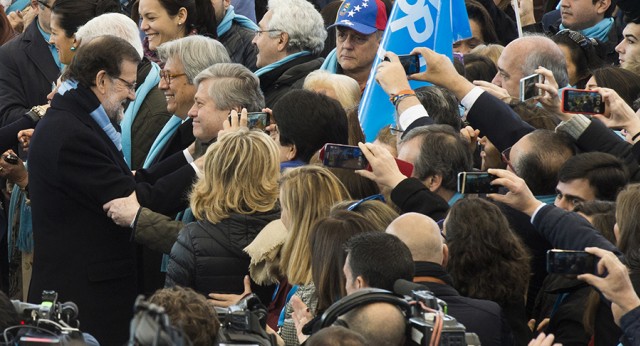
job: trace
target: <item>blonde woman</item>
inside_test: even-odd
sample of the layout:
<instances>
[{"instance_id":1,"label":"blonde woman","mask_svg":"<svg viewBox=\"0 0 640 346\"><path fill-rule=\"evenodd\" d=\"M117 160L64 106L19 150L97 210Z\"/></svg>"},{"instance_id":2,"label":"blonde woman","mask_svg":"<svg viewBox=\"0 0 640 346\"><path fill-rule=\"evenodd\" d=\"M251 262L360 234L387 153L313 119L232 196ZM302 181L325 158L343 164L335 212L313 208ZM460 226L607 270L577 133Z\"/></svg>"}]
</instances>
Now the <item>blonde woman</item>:
<instances>
[{"instance_id":1,"label":"blonde woman","mask_svg":"<svg viewBox=\"0 0 640 346\"><path fill-rule=\"evenodd\" d=\"M361 95L361 91L357 81L352 78L345 75L330 73L324 70L316 70L307 75L303 85L303 89L312 91L323 94L338 101L346 111L347 111L359 105Z\"/></svg>"},{"instance_id":2,"label":"blonde woman","mask_svg":"<svg viewBox=\"0 0 640 346\"><path fill-rule=\"evenodd\" d=\"M165 286L168 287L176 285L190 287L199 292L205 294L210 292L239 293L243 292L243 277L248 274L249 256L242 251L268 223L281 217L277 201L279 169L278 148L274 141L265 133L242 128L237 131L224 134L218 137L218 141L210 146L205 155L204 168L204 176L195 184L190 197L190 206L197 221L186 225L180 233L171 251Z\"/></svg>"},{"instance_id":3,"label":"blonde woman","mask_svg":"<svg viewBox=\"0 0 640 346\"><path fill-rule=\"evenodd\" d=\"M318 298L312 280L310 244L309 240L311 228L316 221L329 215L330 209L334 204L350 198L348 192L338 178L325 168L314 166L304 166L287 172L281 179L280 201L282 208L282 221L288 231L287 237L282 247L280 261L281 271L287 278L290 284L295 286L296 291L294 295L299 297L308 306L312 313L316 310ZM285 305L284 321L279 330L286 345L298 345L298 341L295 326L291 316L293 309L290 302Z\"/></svg>"}]
</instances>

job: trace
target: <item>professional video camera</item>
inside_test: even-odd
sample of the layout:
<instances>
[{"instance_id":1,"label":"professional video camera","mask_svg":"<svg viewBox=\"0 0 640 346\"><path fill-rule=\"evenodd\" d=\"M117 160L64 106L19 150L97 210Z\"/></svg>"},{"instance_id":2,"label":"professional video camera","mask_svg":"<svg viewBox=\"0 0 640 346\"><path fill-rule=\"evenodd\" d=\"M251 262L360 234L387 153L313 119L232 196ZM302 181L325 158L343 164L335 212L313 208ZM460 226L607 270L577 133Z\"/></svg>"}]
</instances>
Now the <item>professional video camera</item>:
<instances>
[{"instance_id":1,"label":"professional video camera","mask_svg":"<svg viewBox=\"0 0 640 346\"><path fill-rule=\"evenodd\" d=\"M474 333L466 333L466 328L453 317L446 314L443 311L447 303L439 299L423 285L416 284L406 280L400 279L395 282L394 287L394 292L401 295L404 295L411 308L411 313L409 316L408 335L412 341L406 344L413 345L481 345L478 336Z\"/></svg>"},{"instance_id":2,"label":"professional video camera","mask_svg":"<svg viewBox=\"0 0 640 346\"><path fill-rule=\"evenodd\" d=\"M219 343L226 345L242 345L247 344L263 346L269 346L277 344L274 336L270 335L266 331L267 310L258 297L254 294L249 294L235 305L230 307L226 310L222 309L216 309L221 321L223 321L219 334Z\"/></svg>"},{"instance_id":3,"label":"professional video camera","mask_svg":"<svg viewBox=\"0 0 640 346\"><path fill-rule=\"evenodd\" d=\"M6 328L3 333L3 341L5 344L30 345L86 345L83 335L79 329L78 312L78 308L75 303L71 302L59 303L57 292L44 290L42 294L42 304L34 304L26 303L15 300L11 301L15 309L20 320L20 324Z\"/></svg>"},{"instance_id":4,"label":"professional video camera","mask_svg":"<svg viewBox=\"0 0 640 346\"><path fill-rule=\"evenodd\" d=\"M397 306L403 313L407 321L406 340L406 345L417 346L440 345L466 345L471 346L480 345L478 336L474 333L466 333L466 328L453 317L442 312L441 305L447 305L434 296L425 286L416 284L405 280L397 280L394 286L394 293L385 290L372 288L362 289L343 298L327 309L318 321L311 328L305 327L302 331L314 333L323 328L331 326L339 317L356 308L374 303L383 302Z\"/></svg>"}]
</instances>

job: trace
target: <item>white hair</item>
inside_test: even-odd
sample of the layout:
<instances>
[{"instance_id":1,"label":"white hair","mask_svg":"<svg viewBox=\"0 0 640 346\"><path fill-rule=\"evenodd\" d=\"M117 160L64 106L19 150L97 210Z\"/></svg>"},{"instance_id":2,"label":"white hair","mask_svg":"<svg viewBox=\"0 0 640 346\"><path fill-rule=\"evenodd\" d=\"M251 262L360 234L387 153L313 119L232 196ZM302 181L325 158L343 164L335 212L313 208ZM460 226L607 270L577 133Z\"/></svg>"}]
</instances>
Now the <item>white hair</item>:
<instances>
[{"instance_id":1,"label":"white hair","mask_svg":"<svg viewBox=\"0 0 640 346\"><path fill-rule=\"evenodd\" d=\"M84 45L94 38L105 35L112 35L124 39L132 45L138 53L141 59L143 56L143 48L137 24L130 18L125 15L118 13L106 13L92 19L78 29L75 35L76 39L80 40L80 45Z\"/></svg>"},{"instance_id":2,"label":"white hair","mask_svg":"<svg viewBox=\"0 0 640 346\"><path fill-rule=\"evenodd\" d=\"M318 55L323 49L327 34L322 16L311 3L305 0L269 0L268 7L272 14L271 20L268 25L268 30L278 30L287 33L289 37L287 51L292 52L306 50ZM280 33L271 31L270 36L274 37Z\"/></svg>"}]
</instances>

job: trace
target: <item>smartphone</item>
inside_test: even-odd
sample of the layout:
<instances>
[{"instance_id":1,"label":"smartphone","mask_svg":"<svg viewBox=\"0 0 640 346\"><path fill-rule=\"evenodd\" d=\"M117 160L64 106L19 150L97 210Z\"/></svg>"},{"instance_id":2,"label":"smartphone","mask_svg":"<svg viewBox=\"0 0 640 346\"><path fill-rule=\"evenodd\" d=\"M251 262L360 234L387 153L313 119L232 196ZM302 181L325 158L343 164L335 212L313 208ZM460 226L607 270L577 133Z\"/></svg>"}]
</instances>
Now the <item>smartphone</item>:
<instances>
[{"instance_id":1,"label":"smartphone","mask_svg":"<svg viewBox=\"0 0 640 346\"><path fill-rule=\"evenodd\" d=\"M458 192L464 194L475 194L498 193L499 185L491 185L490 183L498 177L485 172L458 172L457 189Z\"/></svg>"},{"instance_id":2,"label":"smartphone","mask_svg":"<svg viewBox=\"0 0 640 346\"><path fill-rule=\"evenodd\" d=\"M248 112L247 115L247 127L250 129L260 129L264 131L266 127L270 124L270 118L269 113L263 112ZM229 123L231 123L231 115L229 115L228 118ZM240 118L241 114L238 114L238 119Z\"/></svg>"},{"instance_id":3,"label":"smartphone","mask_svg":"<svg viewBox=\"0 0 640 346\"><path fill-rule=\"evenodd\" d=\"M605 110L605 105L602 98L602 95L595 91L568 88L562 91L562 109L564 113L596 114L603 114Z\"/></svg>"},{"instance_id":4,"label":"smartphone","mask_svg":"<svg viewBox=\"0 0 640 346\"><path fill-rule=\"evenodd\" d=\"M18 163L19 159L16 155L10 153L4 156L3 155L3 160L8 163L14 165Z\"/></svg>"},{"instance_id":5,"label":"smartphone","mask_svg":"<svg viewBox=\"0 0 640 346\"><path fill-rule=\"evenodd\" d=\"M250 112L247 114L248 122L248 129L259 129L265 131L265 129L270 123L270 118L269 113L263 112Z\"/></svg>"},{"instance_id":6,"label":"smartphone","mask_svg":"<svg viewBox=\"0 0 640 346\"><path fill-rule=\"evenodd\" d=\"M328 167L340 168L356 170L365 169L368 167L368 162L359 147L346 145L328 143L324 146L322 158L323 164Z\"/></svg>"},{"instance_id":7,"label":"smartphone","mask_svg":"<svg viewBox=\"0 0 640 346\"><path fill-rule=\"evenodd\" d=\"M419 55L398 55L399 60L405 71L406 75L410 75L412 74L419 73L420 72L420 68ZM385 57L384 61L390 61L389 59Z\"/></svg>"},{"instance_id":8,"label":"smartphone","mask_svg":"<svg viewBox=\"0 0 640 346\"><path fill-rule=\"evenodd\" d=\"M525 77L520 80L520 101L524 102L535 97L543 95L541 89L535 86L536 83L542 83L543 79L542 75L538 74L535 74Z\"/></svg>"},{"instance_id":9,"label":"smartphone","mask_svg":"<svg viewBox=\"0 0 640 346\"><path fill-rule=\"evenodd\" d=\"M319 157L325 166L330 167L350 169L356 170L361 169L365 169L371 171L372 169L359 147L339 144L328 143L320 150ZM399 170L404 176L411 177L413 172L414 167L411 163L395 158L394 159Z\"/></svg>"},{"instance_id":10,"label":"smartphone","mask_svg":"<svg viewBox=\"0 0 640 346\"><path fill-rule=\"evenodd\" d=\"M563 250L552 249L547 251L547 272L555 274L564 274L575 275L587 273L597 274L597 264L600 259L596 256L583 251Z\"/></svg>"}]
</instances>

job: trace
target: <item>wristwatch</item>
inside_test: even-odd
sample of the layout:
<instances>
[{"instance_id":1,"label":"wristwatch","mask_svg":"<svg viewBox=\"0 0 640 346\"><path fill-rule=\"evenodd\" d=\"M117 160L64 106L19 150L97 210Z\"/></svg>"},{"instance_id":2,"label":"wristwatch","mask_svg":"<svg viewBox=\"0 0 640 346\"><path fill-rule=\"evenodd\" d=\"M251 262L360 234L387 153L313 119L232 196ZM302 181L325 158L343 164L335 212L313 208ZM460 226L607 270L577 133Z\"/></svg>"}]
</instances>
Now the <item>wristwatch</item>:
<instances>
[{"instance_id":1,"label":"wristwatch","mask_svg":"<svg viewBox=\"0 0 640 346\"><path fill-rule=\"evenodd\" d=\"M43 107L38 105L31 108L29 112L26 113L27 117L28 116L36 123L45 115L46 111L47 110Z\"/></svg>"}]
</instances>

